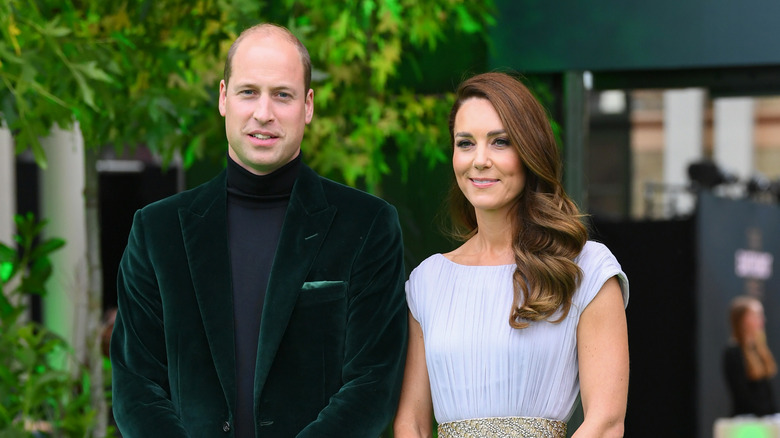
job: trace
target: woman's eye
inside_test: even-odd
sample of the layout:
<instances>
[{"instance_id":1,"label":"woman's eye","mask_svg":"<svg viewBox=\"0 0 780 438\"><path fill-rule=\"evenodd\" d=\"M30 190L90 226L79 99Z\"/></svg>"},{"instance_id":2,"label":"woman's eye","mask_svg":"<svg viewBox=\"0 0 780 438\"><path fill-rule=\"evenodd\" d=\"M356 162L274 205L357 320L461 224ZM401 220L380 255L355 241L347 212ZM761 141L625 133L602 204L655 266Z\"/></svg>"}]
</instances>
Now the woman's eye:
<instances>
[{"instance_id":1,"label":"woman's eye","mask_svg":"<svg viewBox=\"0 0 780 438\"><path fill-rule=\"evenodd\" d=\"M498 138L495 140L495 144L499 146L508 146L511 144L509 140L505 138Z\"/></svg>"},{"instance_id":2,"label":"woman's eye","mask_svg":"<svg viewBox=\"0 0 780 438\"><path fill-rule=\"evenodd\" d=\"M463 148L471 146L472 144L470 141L466 140L461 140L457 142L456 141L456 146L460 148Z\"/></svg>"}]
</instances>

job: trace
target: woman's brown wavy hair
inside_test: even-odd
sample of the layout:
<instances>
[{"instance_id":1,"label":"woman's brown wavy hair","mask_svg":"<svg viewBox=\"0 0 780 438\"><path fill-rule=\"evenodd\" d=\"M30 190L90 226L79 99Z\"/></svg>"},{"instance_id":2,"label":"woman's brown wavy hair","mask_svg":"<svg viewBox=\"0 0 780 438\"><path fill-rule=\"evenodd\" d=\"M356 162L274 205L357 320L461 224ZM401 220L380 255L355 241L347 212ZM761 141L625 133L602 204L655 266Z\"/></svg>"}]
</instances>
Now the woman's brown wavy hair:
<instances>
[{"instance_id":1,"label":"woman's brown wavy hair","mask_svg":"<svg viewBox=\"0 0 780 438\"><path fill-rule=\"evenodd\" d=\"M565 193L561 181L561 159L546 111L527 88L517 79L505 73L484 73L467 79L459 86L449 118L450 141L454 146L454 127L455 117L463 102L471 98L484 98L493 105L512 144L518 152L526 174L525 184L510 214L513 225L513 249L516 268L514 275L514 300L509 322L512 327L520 329L528 327L531 322L550 319L560 308L560 316L550 322L561 322L569 313L573 295L581 280L582 274L574 259L581 251L588 237L578 208ZM455 236L463 241L476 234L478 226L474 209L454 182L450 190L449 201Z\"/></svg>"}]
</instances>

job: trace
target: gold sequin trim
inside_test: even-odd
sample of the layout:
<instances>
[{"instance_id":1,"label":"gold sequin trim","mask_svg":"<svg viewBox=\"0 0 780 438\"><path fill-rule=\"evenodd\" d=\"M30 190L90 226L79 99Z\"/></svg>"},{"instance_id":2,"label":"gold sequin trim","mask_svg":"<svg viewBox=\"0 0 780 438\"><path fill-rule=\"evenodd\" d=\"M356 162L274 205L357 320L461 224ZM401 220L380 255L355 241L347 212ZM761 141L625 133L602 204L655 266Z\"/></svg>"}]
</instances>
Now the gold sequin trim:
<instances>
[{"instance_id":1,"label":"gold sequin trim","mask_svg":"<svg viewBox=\"0 0 780 438\"><path fill-rule=\"evenodd\" d=\"M438 425L438 438L566 438L566 422L543 418L525 417L494 417L472 419L443 423Z\"/></svg>"}]
</instances>

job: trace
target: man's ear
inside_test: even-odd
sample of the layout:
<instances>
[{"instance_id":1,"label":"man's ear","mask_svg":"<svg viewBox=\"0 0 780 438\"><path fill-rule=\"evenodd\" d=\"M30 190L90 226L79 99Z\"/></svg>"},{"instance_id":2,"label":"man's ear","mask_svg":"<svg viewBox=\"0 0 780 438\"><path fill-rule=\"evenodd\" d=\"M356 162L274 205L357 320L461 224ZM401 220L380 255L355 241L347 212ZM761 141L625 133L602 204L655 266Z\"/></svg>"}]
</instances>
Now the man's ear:
<instances>
[{"instance_id":1,"label":"man's ear","mask_svg":"<svg viewBox=\"0 0 780 438\"><path fill-rule=\"evenodd\" d=\"M226 113L226 101L227 85L224 79L220 81L219 100L218 105L220 114L224 117Z\"/></svg>"},{"instance_id":2,"label":"man's ear","mask_svg":"<svg viewBox=\"0 0 780 438\"><path fill-rule=\"evenodd\" d=\"M313 117L314 103L314 91L310 88L306 94L305 107L306 114L305 121L306 125L310 123Z\"/></svg>"}]
</instances>

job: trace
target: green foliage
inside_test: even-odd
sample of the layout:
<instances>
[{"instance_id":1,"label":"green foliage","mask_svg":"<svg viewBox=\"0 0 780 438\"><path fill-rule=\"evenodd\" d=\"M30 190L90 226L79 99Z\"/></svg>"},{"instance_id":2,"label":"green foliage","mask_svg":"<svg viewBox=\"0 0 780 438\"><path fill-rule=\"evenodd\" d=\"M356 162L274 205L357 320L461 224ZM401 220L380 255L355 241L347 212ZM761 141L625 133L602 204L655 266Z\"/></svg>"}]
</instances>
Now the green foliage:
<instances>
[{"instance_id":1,"label":"green foliage","mask_svg":"<svg viewBox=\"0 0 780 438\"><path fill-rule=\"evenodd\" d=\"M486 26L491 22L491 2L444 0L433 1L401 0L332 2L327 0L305 1L288 0L283 10L269 12L299 36L309 48L315 68L323 79L315 84L315 119L307 133L306 146L307 159L317 170L332 176L337 173L351 185L361 179L369 190L373 190L389 170L385 154L389 145L393 145L404 172L410 161L421 157L431 162L445 160L449 144L446 122L453 97L451 93L435 95L421 95L398 80L397 75L402 62L414 62L414 51L429 57L448 34L461 33L473 34L473 38L484 38ZM447 55L457 57L457 52Z\"/></svg>"},{"instance_id":2,"label":"green foliage","mask_svg":"<svg viewBox=\"0 0 780 438\"><path fill-rule=\"evenodd\" d=\"M150 1L105 2L98 0L8 0L0 3L0 79L5 86L0 92L0 110L2 117L14 134L18 152L31 148L37 161L43 168L47 164L37 137L46 135L54 124L67 128L78 121L88 147L114 146L119 149L145 144L170 160L174 151L185 149L188 143L205 135L219 120L204 126L199 125L200 118L214 117L213 97L206 90L215 86L216 78L212 66L219 64L220 42L227 37L219 24L221 16L218 10L198 9L199 2L160 1L157 6Z\"/></svg>"},{"instance_id":3,"label":"green foliage","mask_svg":"<svg viewBox=\"0 0 780 438\"><path fill-rule=\"evenodd\" d=\"M321 0L266 2L254 0L124 0L116 3L99 0L6 0L0 4L0 79L0 116L13 131L18 151L31 149L41 167L47 163L37 137L46 135L53 124L67 127L78 121L88 147L111 145L119 149L145 144L169 161L179 150L186 165L203 158L224 159L226 148L223 123L217 112L218 85L229 44L244 27L266 20L288 26L310 49L314 66L315 118L304 141L307 161L318 170L352 184L362 181L371 190L390 169L384 154L393 145L403 168L419 156L431 161L443 160L447 146L446 117L452 94L420 95L397 79L399 66L413 57L430 55L449 34L465 34L484 39L486 25L491 24L492 0L356 0L341 2Z\"/></svg>"},{"instance_id":4,"label":"green foliage","mask_svg":"<svg viewBox=\"0 0 780 438\"><path fill-rule=\"evenodd\" d=\"M48 258L50 253L62 247L65 243L62 239L52 238L36 244L35 240L45 225L45 221L37 222L30 212L26 216L16 215L15 220L17 231L14 239L19 248L18 251L0 242L0 268L0 284L4 293L0 297L0 318L10 317L23 311L22 307L13 305L11 301L30 294L41 295L45 294L45 282L51 274L51 265ZM18 284L14 286L12 279L19 278Z\"/></svg>"},{"instance_id":5,"label":"green foliage","mask_svg":"<svg viewBox=\"0 0 780 438\"><path fill-rule=\"evenodd\" d=\"M66 437L85 437L95 422L95 412L90 405L88 372L77 365L74 371L63 363L56 362L72 360L71 351L66 342L60 337L34 322L26 320L22 298L31 294L45 295L45 282L52 273L48 255L65 245L61 239L50 239L35 243L45 225L43 221L37 222L31 214L16 216L17 233L14 237L17 249L0 243L0 283L2 290L0 297L0 437L32 437L34 432L42 432L47 435Z\"/></svg>"}]
</instances>

